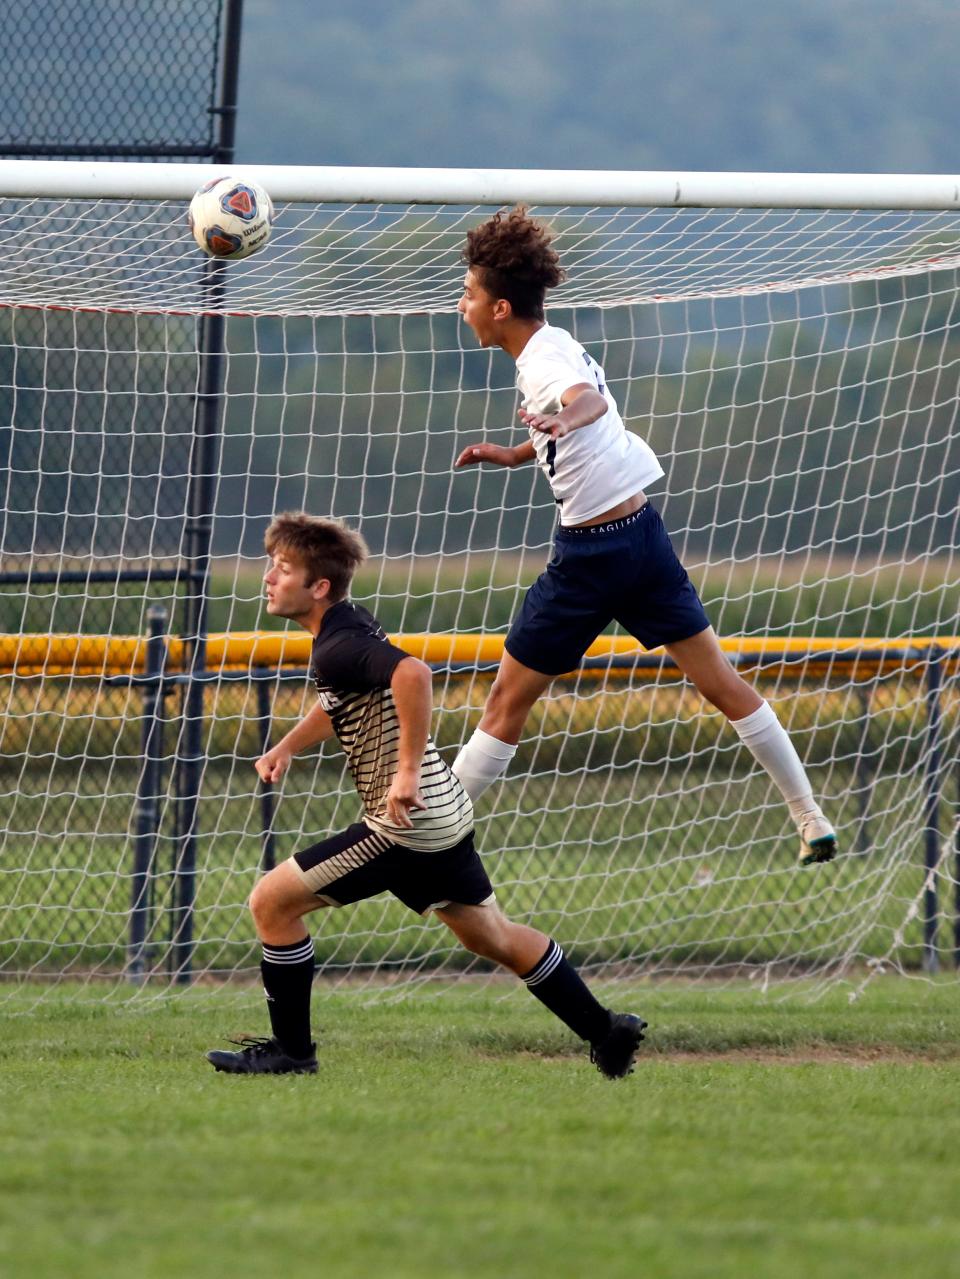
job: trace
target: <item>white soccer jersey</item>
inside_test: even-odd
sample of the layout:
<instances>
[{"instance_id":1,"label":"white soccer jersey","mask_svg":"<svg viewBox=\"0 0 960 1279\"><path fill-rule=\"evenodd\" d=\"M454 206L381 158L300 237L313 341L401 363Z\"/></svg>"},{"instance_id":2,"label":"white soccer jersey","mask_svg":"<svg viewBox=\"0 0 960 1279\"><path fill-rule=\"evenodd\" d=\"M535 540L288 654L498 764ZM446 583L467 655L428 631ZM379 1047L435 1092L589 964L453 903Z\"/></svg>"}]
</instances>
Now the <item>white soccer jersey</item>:
<instances>
[{"instance_id":1,"label":"white soccer jersey","mask_svg":"<svg viewBox=\"0 0 960 1279\"><path fill-rule=\"evenodd\" d=\"M594 385L607 401L608 411L592 424L576 430L556 441L539 431L529 430L539 464L547 477L560 511L560 523L569 526L583 523L617 505L665 475L654 453L642 438L626 430L614 400L606 386L603 370L571 335L562 328L545 325L533 334L517 360L517 382L526 410L552 416L561 411L563 393L576 384Z\"/></svg>"}]
</instances>

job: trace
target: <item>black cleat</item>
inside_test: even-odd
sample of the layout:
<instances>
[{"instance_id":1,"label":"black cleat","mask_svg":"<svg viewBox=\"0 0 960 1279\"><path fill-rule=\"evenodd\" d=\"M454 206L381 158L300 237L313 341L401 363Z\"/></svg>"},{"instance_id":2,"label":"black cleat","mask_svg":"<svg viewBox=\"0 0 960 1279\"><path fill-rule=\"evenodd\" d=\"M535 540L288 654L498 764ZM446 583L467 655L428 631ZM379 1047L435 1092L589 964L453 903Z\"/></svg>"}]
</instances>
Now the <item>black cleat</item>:
<instances>
[{"instance_id":1,"label":"black cleat","mask_svg":"<svg viewBox=\"0 0 960 1279\"><path fill-rule=\"evenodd\" d=\"M644 1038L643 1031L648 1024L637 1015L626 1013L611 1013L610 1029L605 1037L591 1046L590 1059L604 1076L611 1079L623 1078L632 1073L636 1052L640 1043Z\"/></svg>"},{"instance_id":2,"label":"black cleat","mask_svg":"<svg viewBox=\"0 0 960 1279\"><path fill-rule=\"evenodd\" d=\"M230 1041L240 1046L240 1051L213 1050L207 1053L207 1060L220 1072L243 1074L316 1074L318 1069L315 1045L311 1045L311 1056L301 1059L293 1058L286 1053L275 1038L259 1038L244 1037Z\"/></svg>"}]
</instances>

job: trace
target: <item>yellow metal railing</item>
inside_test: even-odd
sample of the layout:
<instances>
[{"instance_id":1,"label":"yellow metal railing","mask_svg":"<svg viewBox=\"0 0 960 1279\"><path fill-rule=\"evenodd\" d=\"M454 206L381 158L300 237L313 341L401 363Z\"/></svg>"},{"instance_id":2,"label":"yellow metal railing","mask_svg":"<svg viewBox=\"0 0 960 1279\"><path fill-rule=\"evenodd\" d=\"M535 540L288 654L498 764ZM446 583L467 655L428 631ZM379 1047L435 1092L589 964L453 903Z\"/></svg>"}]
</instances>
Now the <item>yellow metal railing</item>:
<instances>
[{"instance_id":1,"label":"yellow metal railing","mask_svg":"<svg viewBox=\"0 0 960 1279\"><path fill-rule=\"evenodd\" d=\"M924 664L936 652L951 672L960 662L960 636L930 637L792 638L755 637L720 639L721 647L740 668L765 667L772 672L811 667L901 669ZM108 677L142 675L146 669L147 640L145 636L97 636L66 634L10 634L0 636L0 676L73 675ZM311 637L305 632L236 632L209 635L207 642L207 670L238 671L255 668L307 667L310 659ZM389 637L398 646L433 665L489 669L501 660L504 635L401 633ZM645 665L648 674L654 675L664 650L642 651L632 637L600 637L587 651L588 667L601 674L608 670L634 670L642 679ZM188 645L177 636L166 638L168 671L183 671L190 655Z\"/></svg>"}]
</instances>

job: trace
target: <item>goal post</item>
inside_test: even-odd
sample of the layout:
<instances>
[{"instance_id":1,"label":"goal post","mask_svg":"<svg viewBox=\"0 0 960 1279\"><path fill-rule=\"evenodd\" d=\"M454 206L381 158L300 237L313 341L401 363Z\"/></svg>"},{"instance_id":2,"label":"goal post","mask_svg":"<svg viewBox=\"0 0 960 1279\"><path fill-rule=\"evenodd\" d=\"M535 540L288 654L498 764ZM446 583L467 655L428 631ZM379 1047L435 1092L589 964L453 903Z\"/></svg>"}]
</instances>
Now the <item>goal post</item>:
<instances>
[{"instance_id":1,"label":"goal post","mask_svg":"<svg viewBox=\"0 0 960 1279\"><path fill-rule=\"evenodd\" d=\"M354 819L359 806L336 752L297 762L278 796L265 797L252 769L271 711L280 727L307 706L303 638L263 630L258 557L267 520L280 508L333 512L361 529L374 551L356 596L435 666L436 736L449 759L476 724L509 620L549 552L553 507L534 470L452 472L458 449L474 438L515 439L513 369L505 356L476 348L456 317L464 233L498 206L521 200L552 222L569 276L549 310L602 364L629 427L649 438L668 475L653 494L725 644L786 722L839 829L846 855L833 866L799 872L779 801L725 726L664 661L615 632L535 709L511 775L478 805L478 838L505 909L554 933L588 970L794 977L862 972L864 964L931 968L944 956L955 858L960 345L960 180L947 176L700 174L232 167L265 187L279 211L268 247L209 276L184 222L189 195L224 166L0 161L0 648L5 818L0 828L0 979L123 979L136 921L137 974L250 976L257 961L244 903L264 861L264 817L276 858ZM472 968L440 929L381 899L317 919L317 950L327 975L374 980ZM204 364L197 329L213 316L224 331L220 365ZM159 608L168 616L163 668L145 665ZM200 419L217 448L197 448Z\"/></svg>"}]
</instances>

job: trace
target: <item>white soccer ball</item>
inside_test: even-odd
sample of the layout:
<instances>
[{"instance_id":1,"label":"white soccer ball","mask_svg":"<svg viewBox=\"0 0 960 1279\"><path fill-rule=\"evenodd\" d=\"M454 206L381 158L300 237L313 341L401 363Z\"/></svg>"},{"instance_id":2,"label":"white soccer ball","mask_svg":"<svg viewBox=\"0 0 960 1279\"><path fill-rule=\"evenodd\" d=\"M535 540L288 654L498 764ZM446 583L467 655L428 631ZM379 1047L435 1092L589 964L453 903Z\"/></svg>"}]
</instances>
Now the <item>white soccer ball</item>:
<instances>
[{"instance_id":1,"label":"white soccer ball","mask_svg":"<svg viewBox=\"0 0 960 1279\"><path fill-rule=\"evenodd\" d=\"M209 256L230 260L244 258L262 248L268 241L274 216L272 201L265 191L256 183L227 175L205 183L193 196L188 210L188 223L198 246Z\"/></svg>"}]
</instances>

